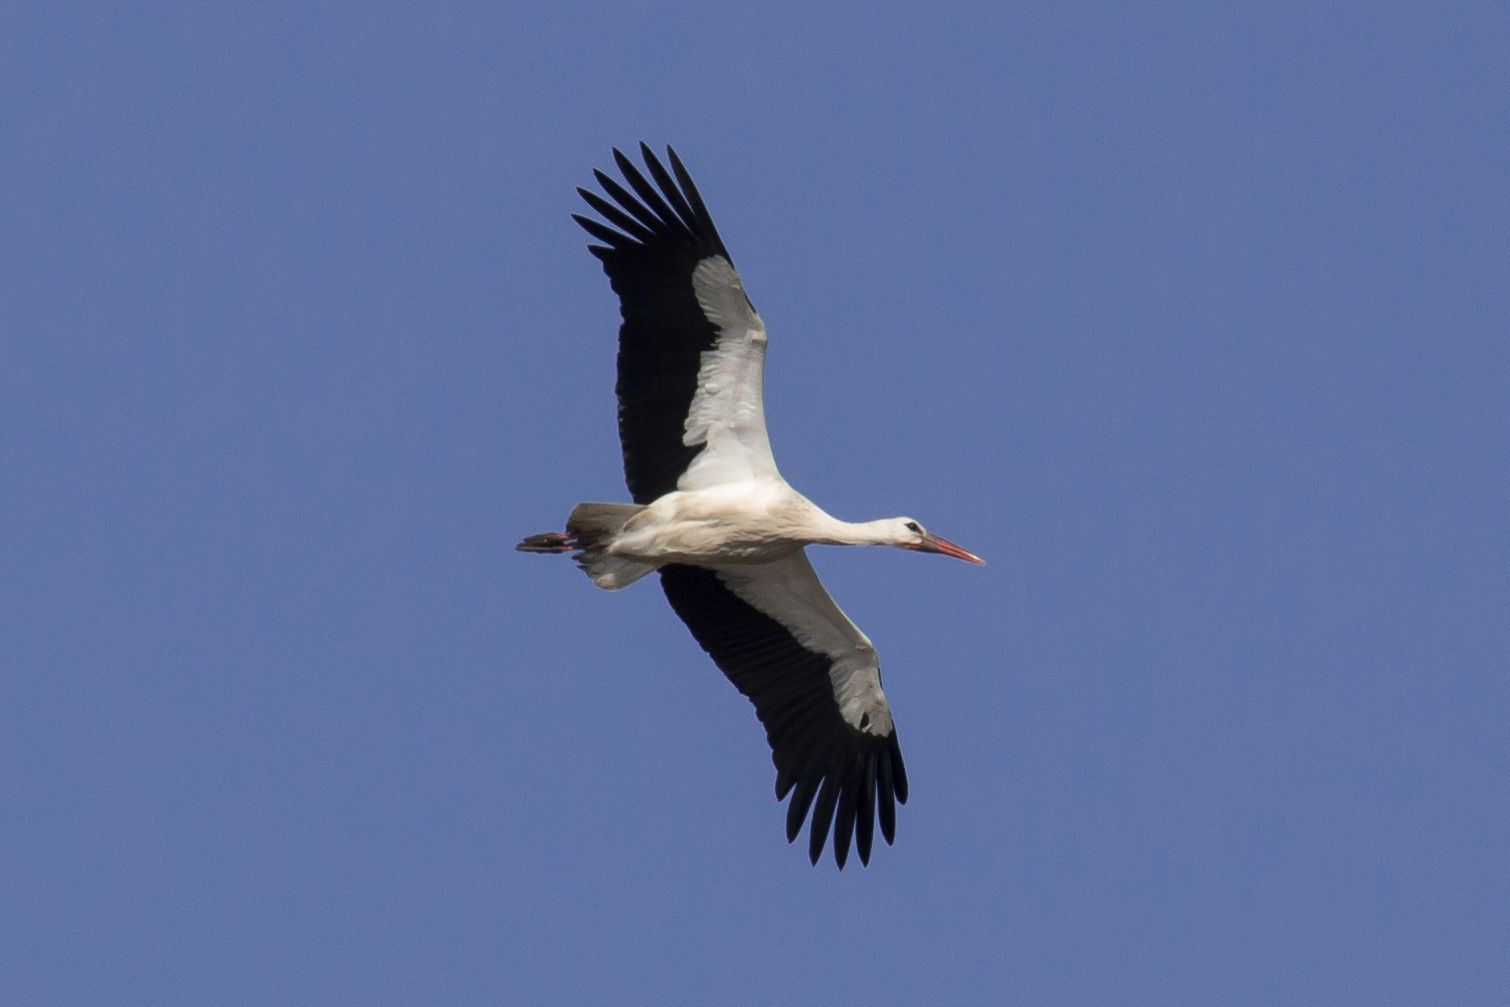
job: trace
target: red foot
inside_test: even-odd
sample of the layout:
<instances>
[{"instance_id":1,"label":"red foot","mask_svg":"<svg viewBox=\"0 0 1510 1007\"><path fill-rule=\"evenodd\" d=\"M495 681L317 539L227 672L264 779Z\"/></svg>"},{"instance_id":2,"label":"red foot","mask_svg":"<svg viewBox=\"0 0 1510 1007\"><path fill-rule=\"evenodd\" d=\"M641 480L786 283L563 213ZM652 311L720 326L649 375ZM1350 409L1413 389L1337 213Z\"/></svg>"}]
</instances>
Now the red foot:
<instances>
[{"instance_id":1,"label":"red foot","mask_svg":"<svg viewBox=\"0 0 1510 1007\"><path fill-rule=\"evenodd\" d=\"M576 548L575 541L571 536L561 533L552 532L529 536L515 546L518 551L541 553L561 553L571 551Z\"/></svg>"}]
</instances>

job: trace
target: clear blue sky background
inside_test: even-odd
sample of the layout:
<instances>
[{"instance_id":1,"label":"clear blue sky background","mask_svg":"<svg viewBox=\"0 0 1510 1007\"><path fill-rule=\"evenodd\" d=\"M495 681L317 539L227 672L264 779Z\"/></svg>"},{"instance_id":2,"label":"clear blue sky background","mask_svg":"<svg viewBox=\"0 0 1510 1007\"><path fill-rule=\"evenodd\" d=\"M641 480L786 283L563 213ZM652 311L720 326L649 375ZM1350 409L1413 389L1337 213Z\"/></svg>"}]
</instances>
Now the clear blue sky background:
<instances>
[{"instance_id":1,"label":"clear blue sky background","mask_svg":"<svg viewBox=\"0 0 1510 1007\"><path fill-rule=\"evenodd\" d=\"M516 5L172 6L7 3L0 19L0 1002L21 1003L562 1003L1503 1004L1510 1001L1510 22L1505 4L756 5L673 3ZM694 172L772 333L767 405L787 478L840 517L911 514L990 559L988 568L881 550L821 550L814 559L834 594L878 644L914 787L894 846L841 873L784 844L769 755L752 711L705 658L650 582L616 595L597 591L568 563L513 553L519 536L556 527L578 499L622 499L612 393L616 303L569 215L592 168L639 139L676 145Z\"/></svg>"}]
</instances>

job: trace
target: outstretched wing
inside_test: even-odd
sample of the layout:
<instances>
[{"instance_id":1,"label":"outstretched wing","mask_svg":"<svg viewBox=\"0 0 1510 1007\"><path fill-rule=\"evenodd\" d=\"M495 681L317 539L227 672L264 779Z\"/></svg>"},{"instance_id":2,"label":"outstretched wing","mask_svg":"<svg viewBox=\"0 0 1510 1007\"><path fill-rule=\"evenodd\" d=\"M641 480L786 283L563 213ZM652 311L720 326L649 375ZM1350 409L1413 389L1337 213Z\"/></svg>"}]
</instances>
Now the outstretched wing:
<instances>
[{"instance_id":1,"label":"outstretched wing","mask_svg":"<svg viewBox=\"0 0 1510 1007\"><path fill-rule=\"evenodd\" d=\"M778 475L765 428L762 389L766 334L697 189L674 150L667 149L671 173L643 143L640 149L653 185L620 150L613 153L628 189L600 170L594 174L608 198L585 189L577 190L603 221L576 214L573 218L601 244L591 245L620 300L622 319L618 360L619 425L626 480L635 502L648 503L675 489L693 489Z\"/></svg>"},{"instance_id":2,"label":"outstretched wing","mask_svg":"<svg viewBox=\"0 0 1510 1007\"><path fill-rule=\"evenodd\" d=\"M811 807L809 858L816 864L832 825L834 858L842 870L853 838L861 862L868 864L876 818L888 845L895 835L895 804L907 801L907 781L891 713L882 689L874 646L831 599L802 551L768 564L712 568L674 565L661 568L663 588L675 611L736 687L753 702L766 731L777 771L776 794L779 801L791 793L786 822L788 842L796 840Z\"/></svg>"}]
</instances>

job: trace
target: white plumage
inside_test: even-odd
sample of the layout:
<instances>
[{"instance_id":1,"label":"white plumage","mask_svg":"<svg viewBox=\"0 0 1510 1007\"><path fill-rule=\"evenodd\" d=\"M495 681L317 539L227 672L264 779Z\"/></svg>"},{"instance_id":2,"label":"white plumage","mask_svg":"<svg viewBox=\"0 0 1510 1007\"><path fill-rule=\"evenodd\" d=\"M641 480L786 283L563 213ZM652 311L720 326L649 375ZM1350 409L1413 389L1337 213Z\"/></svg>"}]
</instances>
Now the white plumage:
<instances>
[{"instance_id":1,"label":"white plumage","mask_svg":"<svg viewBox=\"0 0 1510 1007\"><path fill-rule=\"evenodd\" d=\"M592 246L620 299L622 318L618 367L619 422L626 478L635 504L580 503L568 519L565 532L529 536L517 548L528 552L572 553L597 586L616 590L657 570L674 610L733 683L754 703L772 748L778 800L789 794L787 840L794 840L812 808L809 855L815 864L832 827L834 860L843 868L853 838L862 863L868 863L876 820L888 844L895 838L895 804L907 800L907 780L874 646L828 596L803 551L810 544L885 545L984 562L905 516L857 523L836 520L790 487L779 474L766 433L762 388L767 333L690 177L674 151L668 150L671 172L642 144L649 180L617 149L613 156L632 192L602 172L594 172L609 199L584 189L577 190L604 221L574 217L600 244Z\"/></svg>"}]
</instances>

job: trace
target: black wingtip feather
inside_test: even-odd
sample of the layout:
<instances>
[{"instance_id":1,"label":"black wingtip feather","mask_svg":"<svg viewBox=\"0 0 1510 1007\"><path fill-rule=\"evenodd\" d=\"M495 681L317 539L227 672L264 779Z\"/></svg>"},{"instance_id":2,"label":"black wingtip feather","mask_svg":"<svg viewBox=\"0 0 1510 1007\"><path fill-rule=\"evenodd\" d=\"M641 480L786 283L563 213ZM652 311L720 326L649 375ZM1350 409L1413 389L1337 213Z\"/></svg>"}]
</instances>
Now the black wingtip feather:
<instances>
[{"instance_id":1,"label":"black wingtip feather","mask_svg":"<svg viewBox=\"0 0 1510 1007\"><path fill-rule=\"evenodd\" d=\"M858 794L855 784L851 781L842 785L836 809L833 837L833 850L836 863L841 871L846 863L856 825Z\"/></svg>"},{"instance_id":2,"label":"black wingtip feather","mask_svg":"<svg viewBox=\"0 0 1510 1007\"><path fill-rule=\"evenodd\" d=\"M794 842L801 831L809 809L817 792L818 780L815 776L797 781L787 812L786 829L788 843Z\"/></svg>"},{"instance_id":3,"label":"black wingtip feather","mask_svg":"<svg viewBox=\"0 0 1510 1007\"><path fill-rule=\"evenodd\" d=\"M865 771L860 788L856 817L856 847L862 865L868 866L873 839L876 798L876 758L867 756Z\"/></svg>"},{"instance_id":4,"label":"black wingtip feather","mask_svg":"<svg viewBox=\"0 0 1510 1007\"><path fill-rule=\"evenodd\" d=\"M642 244L653 237L653 233L632 217L607 200L592 191L579 186L577 191L583 200L611 224Z\"/></svg>"},{"instance_id":5,"label":"black wingtip feather","mask_svg":"<svg viewBox=\"0 0 1510 1007\"><path fill-rule=\"evenodd\" d=\"M890 759L880 759L877 764L877 813L882 835L889 846L894 841L896 814L894 800L895 794Z\"/></svg>"},{"instance_id":6,"label":"black wingtip feather","mask_svg":"<svg viewBox=\"0 0 1510 1007\"><path fill-rule=\"evenodd\" d=\"M700 194L689 173L674 150L668 146L667 151L673 172L687 198L691 209L701 228L706 228L706 233L701 235L727 259L733 262L716 228Z\"/></svg>"},{"instance_id":7,"label":"black wingtip feather","mask_svg":"<svg viewBox=\"0 0 1510 1007\"><path fill-rule=\"evenodd\" d=\"M893 776L893 785L898 803L905 804L908 796L908 785L905 768L902 759L900 749L894 742L890 754L890 760Z\"/></svg>"},{"instance_id":8,"label":"black wingtip feather","mask_svg":"<svg viewBox=\"0 0 1510 1007\"><path fill-rule=\"evenodd\" d=\"M697 249L732 260L690 175L673 148L669 146L665 150L672 167L668 170L645 142L641 141L640 152L654 185L622 150L613 147L613 159L629 189L601 169L593 169L593 177L613 202L609 203L593 192L578 190L594 209L642 244L666 242ZM620 212L637 222L631 227L621 223ZM614 207L608 211L599 203Z\"/></svg>"},{"instance_id":9,"label":"black wingtip feather","mask_svg":"<svg viewBox=\"0 0 1510 1007\"><path fill-rule=\"evenodd\" d=\"M888 846L895 842L896 804L905 802L907 786L899 752L892 738L887 738L885 746L858 754L858 762L843 766L844 755L826 747L801 762L804 770L778 770L777 800L791 793L785 821L788 843L795 841L805 823L809 828L809 859L816 865L831 831L834 862L843 870L852 844L862 865L868 866L877 827Z\"/></svg>"},{"instance_id":10,"label":"black wingtip feather","mask_svg":"<svg viewBox=\"0 0 1510 1007\"><path fill-rule=\"evenodd\" d=\"M652 232L664 230L665 224L626 189L610 176L600 170L594 169L594 175L602 188L616 203Z\"/></svg>"},{"instance_id":11,"label":"black wingtip feather","mask_svg":"<svg viewBox=\"0 0 1510 1007\"><path fill-rule=\"evenodd\" d=\"M604 243L610 248L621 248L629 239L624 235L591 218L578 214L572 214L572 219L594 238Z\"/></svg>"},{"instance_id":12,"label":"black wingtip feather","mask_svg":"<svg viewBox=\"0 0 1510 1007\"><path fill-rule=\"evenodd\" d=\"M616 151L616 160L625 178L643 202L660 220L663 225L672 228L684 227L682 222L652 185L646 180L644 176L625 155Z\"/></svg>"},{"instance_id":13,"label":"black wingtip feather","mask_svg":"<svg viewBox=\"0 0 1510 1007\"><path fill-rule=\"evenodd\" d=\"M641 145L642 156L656 184L680 219L683 225L690 231L696 232L697 228L696 216L675 182L665 168L646 144L642 140Z\"/></svg>"},{"instance_id":14,"label":"black wingtip feather","mask_svg":"<svg viewBox=\"0 0 1510 1007\"><path fill-rule=\"evenodd\" d=\"M814 866L820 857L832 825L835 810L839 796L839 786L834 776L830 775L825 777L812 813L809 848L810 860Z\"/></svg>"}]
</instances>

